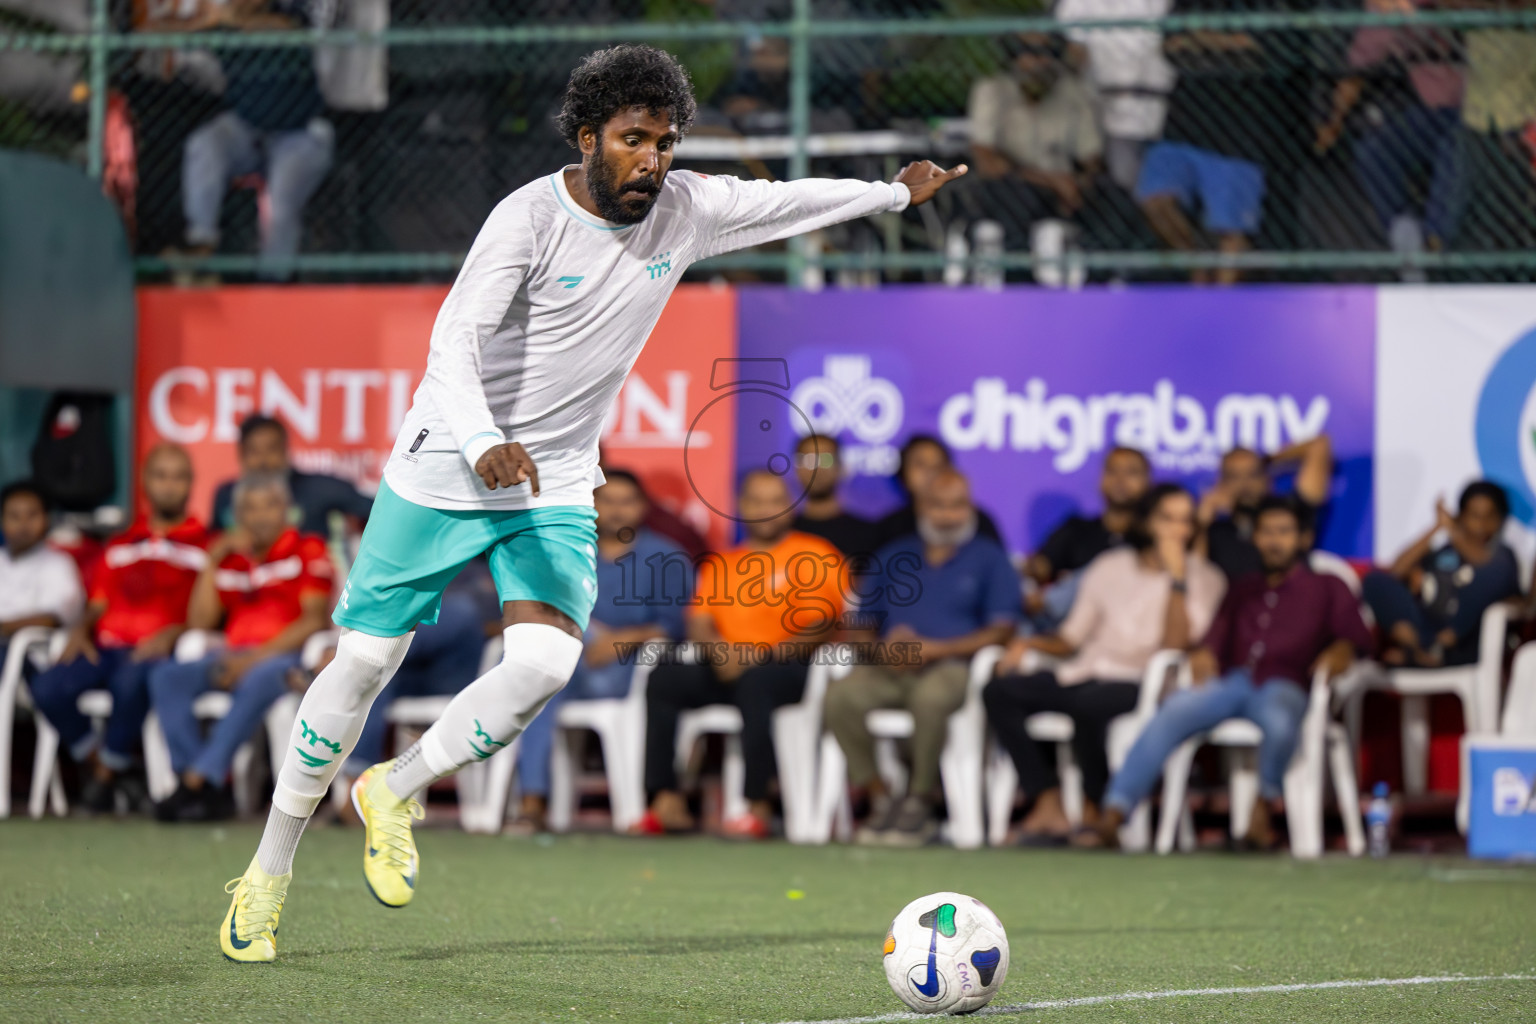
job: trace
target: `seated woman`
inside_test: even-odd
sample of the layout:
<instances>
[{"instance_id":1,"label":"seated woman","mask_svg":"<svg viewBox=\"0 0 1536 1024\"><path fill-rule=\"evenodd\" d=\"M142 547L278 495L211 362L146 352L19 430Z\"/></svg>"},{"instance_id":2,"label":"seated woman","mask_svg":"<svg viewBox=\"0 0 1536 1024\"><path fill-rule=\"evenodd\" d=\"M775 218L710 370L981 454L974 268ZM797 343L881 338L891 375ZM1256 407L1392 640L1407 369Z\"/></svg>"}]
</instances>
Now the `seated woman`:
<instances>
[{"instance_id":1,"label":"seated woman","mask_svg":"<svg viewBox=\"0 0 1536 1024\"><path fill-rule=\"evenodd\" d=\"M1436 504L1436 524L1398 556L1389 571L1368 573L1363 582L1363 597L1375 616L1385 645L1381 659L1389 665L1431 667L1472 664L1478 657L1481 620L1485 611L1497 602L1518 596L1520 589L1518 563L1512 550L1500 538L1509 513L1509 499L1502 487L1489 481L1477 481L1464 488L1454 517L1441 501ZM1442 546L1434 547L1435 538L1444 534Z\"/></svg>"},{"instance_id":2,"label":"seated woman","mask_svg":"<svg viewBox=\"0 0 1536 1024\"><path fill-rule=\"evenodd\" d=\"M1092 825L1107 782L1106 735L1111 720L1136 708L1143 671L1158 649L1188 649L1208 628L1227 586L1221 573L1191 549L1196 535L1194 499L1179 485L1163 484L1152 488L1142 499L1126 546L1100 554L1084 571L1078 596L1058 635L1038 635L1013 642L999 665L999 676L988 685L983 695L992 729L1013 760L1026 796L1034 804L1020 827L1025 844L1060 844L1071 830L1062 803L1053 757L1046 756L1026 732L1026 718L1041 711L1068 714L1074 721L1073 751L1083 774L1085 825ZM1023 676L1017 672L1027 651L1068 658L1054 669Z\"/></svg>"}]
</instances>

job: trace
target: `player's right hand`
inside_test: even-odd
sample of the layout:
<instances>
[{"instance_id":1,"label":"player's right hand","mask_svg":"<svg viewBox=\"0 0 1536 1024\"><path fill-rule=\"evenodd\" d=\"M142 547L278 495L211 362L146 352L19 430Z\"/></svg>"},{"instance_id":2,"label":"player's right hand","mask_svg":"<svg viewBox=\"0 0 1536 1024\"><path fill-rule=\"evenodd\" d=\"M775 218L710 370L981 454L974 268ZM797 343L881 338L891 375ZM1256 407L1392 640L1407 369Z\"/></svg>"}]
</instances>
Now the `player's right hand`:
<instances>
[{"instance_id":1,"label":"player's right hand","mask_svg":"<svg viewBox=\"0 0 1536 1024\"><path fill-rule=\"evenodd\" d=\"M530 481L532 496L539 496L540 490L537 469L532 459L519 442L512 442L495 446L487 450L476 463L475 470L490 490L515 486Z\"/></svg>"}]
</instances>

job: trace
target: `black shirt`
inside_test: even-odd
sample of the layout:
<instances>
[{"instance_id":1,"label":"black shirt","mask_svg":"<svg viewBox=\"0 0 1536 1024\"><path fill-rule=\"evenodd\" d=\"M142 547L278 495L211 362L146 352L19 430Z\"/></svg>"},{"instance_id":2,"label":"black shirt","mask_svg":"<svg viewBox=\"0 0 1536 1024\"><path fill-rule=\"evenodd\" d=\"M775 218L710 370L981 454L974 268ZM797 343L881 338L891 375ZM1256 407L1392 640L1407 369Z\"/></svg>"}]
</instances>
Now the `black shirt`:
<instances>
[{"instance_id":1,"label":"black shirt","mask_svg":"<svg viewBox=\"0 0 1536 1024\"><path fill-rule=\"evenodd\" d=\"M893 541L916 532L917 526L914 506L910 503L880 519L875 525L878 542L875 547L876 550ZM976 511L978 520L977 535L986 537L1005 547L995 524L986 511L978 507Z\"/></svg>"},{"instance_id":2,"label":"black shirt","mask_svg":"<svg viewBox=\"0 0 1536 1024\"><path fill-rule=\"evenodd\" d=\"M1263 571L1262 558L1252 540L1253 520L1251 513L1241 513L1216 520L1207 529L1207 558L1221 570L1230 582L1251 573ZM1314 505L1297 495L1291 495L1309 521L1303 524L1303 528L1313 531L1314 538L1320 535L1323 506Z\"/></svg>"},{"instance_id":3,"label":"black shirt","mask_svg":"<svg viewBox=\"0 0 1536 1024\"><path fill-rule=\"evenodd\" d=\"M326 538L330 537L329 516L333 510L365 521L370 513L372 501L360 493L349 483L337 477L289 470L288 480L292 504L290 515L298 514L293 524L302 531ZM219 486L215 495L210 527L216 530L226 530L234 525L232 497L236 481L227 481Z\"/></svg>"},{"instance_id":4,"label":"black shirt","mask_svg":"<svg viewBox=\"0 0 1536 1024\"><path fill-rule=\"evenodd\" d=\"M1101 517L1088 518L1073 514L1050 534L1036 553L1049 561L1053 579L1067 573L1077 572L1100 554L1125 542L1123 535L1109 531Z\"/></svg>"},{"instance_id":5,"label":"black shirt","mask_svg":"<svg viewBox=\"0 0 1536 1024\"><path fill-rule=\"evenodd\" d=\"M797 516L793 523L793 530L818 536L828 541L846 557L871 555L879 546L876 542L876 523L843 511L830 518L810 518L802 514Z\"/></svg>"},{"instance_id":6,"label":"black shirt","mask_svg":"<svg viewBox=\"0 0 1536 1024\"><path fill-rule=\"evenodd\" d=\"M1263 564L1258 550L1252 541L1252 522L1249 516L1237 517L1225 517L1212 523L1207 531L1208 560L1222 571L1229 582L1254 572L1262 572Z\"/></svg>"}]
</instances>

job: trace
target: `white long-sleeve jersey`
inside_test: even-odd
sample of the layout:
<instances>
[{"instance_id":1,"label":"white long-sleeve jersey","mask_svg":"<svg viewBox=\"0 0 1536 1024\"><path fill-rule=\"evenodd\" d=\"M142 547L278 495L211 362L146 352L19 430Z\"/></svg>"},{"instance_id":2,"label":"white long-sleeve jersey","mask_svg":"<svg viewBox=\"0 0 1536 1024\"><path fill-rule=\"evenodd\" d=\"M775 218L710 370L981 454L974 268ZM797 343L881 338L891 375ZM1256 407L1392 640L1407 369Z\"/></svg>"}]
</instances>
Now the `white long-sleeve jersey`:
<instances>
[{"instance_id":1,"label":"white long-sleeve jersey","mask_svg":"<svg viewBox=\"0 0 1536 1024\"><path fill-rule=\"evenodd\" d=\"M598 468L598 444L603 421L684 269L696 260L909 205L906 185L812 178L773 183L677 171L670 173L649 216L637 225L619 226L581 210L566 188L563 170L533 182L504 198L485 222L434 324L426 372L397 438L383 477L397 494L418 504L443 509L517 509L553 505L591 505L593 488L604 481ZM510 440L522 443L539 470L540 494L534 497L528 484L490 491L472 468L487 448Z\"/></svg>"}]
</instances>

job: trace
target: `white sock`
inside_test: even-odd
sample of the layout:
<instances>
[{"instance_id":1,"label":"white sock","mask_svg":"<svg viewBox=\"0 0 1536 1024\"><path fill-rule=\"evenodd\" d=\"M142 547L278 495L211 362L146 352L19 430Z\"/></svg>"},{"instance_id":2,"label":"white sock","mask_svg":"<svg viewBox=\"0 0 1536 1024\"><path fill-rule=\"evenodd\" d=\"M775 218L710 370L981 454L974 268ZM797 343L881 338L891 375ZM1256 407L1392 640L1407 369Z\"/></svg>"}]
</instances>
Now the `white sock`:
<instances>
[{"instance_id":1,"label":"white sock","mask_svg":"<svg viewBox=\"0 0 1536 1024\"><path fill-rule=\"evenodd\" d=\"M262 871L274 876L291 874L294 854L308 819L287 814L274 805L270 810L268 821L257 852L257 861Z\"/></svg>"},{"instance_id":2,"label":"white sock","mask_svg":"<svg viewBox=\"0 0 1536 1024\"><path fill-rule=\"evenodd\" d=\"M437 722L398 760L385 780L389 790L402 800L408 799L435 780L451 775L464 766L485 759L512 742L539 713L552 695L563 687L577 667L584 646L581 640L554 626L531 623L516 623L504 629L504 660L455 696Z\"/></svg>"},{"instance_id":3,"label":"white sock","mask_svg":"<svg viewBox=\"0 0 1536 1024\"><path fill-rule=\"evenodd\" d=\"M302 700L274 791L273 806L289 815L308 819L319 806L339 769L356 744L374 699L398 668L415 633L385 639L347 629L338 642L335 659L316 677Z\"/></svg>"}]
</instances>

